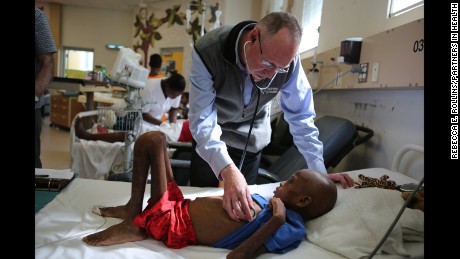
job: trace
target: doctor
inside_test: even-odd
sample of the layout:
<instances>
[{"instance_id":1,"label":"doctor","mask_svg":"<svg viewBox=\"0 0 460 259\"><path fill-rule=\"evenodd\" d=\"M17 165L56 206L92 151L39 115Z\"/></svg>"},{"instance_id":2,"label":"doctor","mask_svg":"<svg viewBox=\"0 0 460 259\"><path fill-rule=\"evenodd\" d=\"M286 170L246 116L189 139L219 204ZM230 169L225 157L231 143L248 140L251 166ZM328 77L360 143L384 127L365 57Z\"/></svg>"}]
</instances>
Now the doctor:
<instances>
[{"instance_id":1,"label":"doctor","mask_svg":"<svg viewBox=\"0 0 460 259\"><path fill-rule=\"evenodd\" d=\"M190 185L195 186L218 186L218 180L224 181L224 208L233 220L252 220L250 210L253 206L247 184L255 184L262 150L270 141L270 102L281 90L281 105L296 145L307 161L308 168L327 174L323 159L323 145L318 139L318 131L314 123L315 114L313 102L313 94L301 64L298 52L302 31L297 19L291 14L283 12L272 12L257 23L253 21L245 21L233 26L223 26L209 32L197 41L192 52L192 66L190 76L191 85L190 94L190 127L194 140L194 151L192 155ZM341 183L345 188L353 186L354 182L346 173L328 174L331 180ZM244 152L244 162L240 164Z\"/></svg>"}]
</instances>

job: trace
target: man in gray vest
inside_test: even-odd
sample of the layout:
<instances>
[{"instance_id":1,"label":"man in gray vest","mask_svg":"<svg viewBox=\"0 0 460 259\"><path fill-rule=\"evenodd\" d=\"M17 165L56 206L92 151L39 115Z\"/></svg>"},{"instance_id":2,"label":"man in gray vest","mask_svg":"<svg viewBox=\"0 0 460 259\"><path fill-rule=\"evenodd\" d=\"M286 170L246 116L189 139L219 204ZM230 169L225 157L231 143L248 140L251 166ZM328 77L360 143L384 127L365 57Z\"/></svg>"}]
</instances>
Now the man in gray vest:
<instances>
[{"instance_id":1,"label":"man in gray vest","mask_svg":"<svg viewBox=\"0 0 460 259\"><path fill-rule=\"evenodd\" d=\"M285 118L289 124L296 145L306 160L308 168L327 174L323 160L323 145L318 139L319 134L314 122L315 112L313 102L313 94L301 64L298 52L302 31L297 19L291 14L283 12L272 12L257 23L253 21L245 21L233 26L222 26L206 34L196 42L192 55L190 102L189 116L194 148L192 156L190 186L218 186L218 180L224 181L224 208L235 221L244 220L253 221L250 210L253 206L247 184L255 184L262 150L269 143L271 134L270 119L270 101L281 91L281 104ZM328 174L333 181L340 182L346 188L353 185L354 181L346 174Z\"/></svg>"}]
</instances>

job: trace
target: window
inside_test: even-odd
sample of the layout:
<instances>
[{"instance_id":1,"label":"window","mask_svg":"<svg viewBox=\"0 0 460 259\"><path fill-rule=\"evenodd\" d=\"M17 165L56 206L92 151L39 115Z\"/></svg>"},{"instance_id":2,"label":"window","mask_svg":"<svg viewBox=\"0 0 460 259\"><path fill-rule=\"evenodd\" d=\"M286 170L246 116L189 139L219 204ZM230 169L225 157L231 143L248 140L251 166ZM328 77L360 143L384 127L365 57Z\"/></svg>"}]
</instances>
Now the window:
<instances>
[{"instance_id":1,"label":"window","mask_svg":"<svg viewBox=\"0 0 460 259\"><path fill-rule=\"evenodd\" d=\"M322 7L323 0L305 0L303 4L302 21L302 25L303 31L302 40L299 47L299 52L301 53L313 48L317 47L319 38L319 28L321 23Z\"/></svg>"},{"instance_id":2,"label":"window","mask_svg":"<svg viewBox=\"0 0 460 259\"><path fill-rule=\"evenodd\" d=\"M392 17L397 16L411 10L421 6L424 5L424 0L389 0L389 13L388 17Z\"/></svg>"},{"instance_id":3,"label":"window","mask_svg":"<svg viewBox=\"0 0 460 259\"><path fill-rule=\"evenodd\" d=\"M71 78L77 78L84 79L86 75L86 72L94 70L93 64L94 60L94 50L90 49L64 47L63 64L64 77Z\"/></svg>"}]
</instances>

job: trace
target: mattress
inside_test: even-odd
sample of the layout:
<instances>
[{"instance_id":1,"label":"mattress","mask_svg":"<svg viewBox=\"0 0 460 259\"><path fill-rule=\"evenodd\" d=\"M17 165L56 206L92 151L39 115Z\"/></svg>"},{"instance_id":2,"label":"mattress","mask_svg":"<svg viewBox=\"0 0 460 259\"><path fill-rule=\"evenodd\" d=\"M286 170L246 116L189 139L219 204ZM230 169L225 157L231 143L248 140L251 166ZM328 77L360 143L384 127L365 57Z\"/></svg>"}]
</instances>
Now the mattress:
<instances>
[{"instance_id":1,"label":"mattress","mask_svg":"<svg viewBox=\"0 0 460 259\"><path fill-rule=\"evenodd\" d=\"M104 218L92 213L91 208L95 205L111 206L124 204L130 199L131 183L76 178L51 201L35 214L35 258L51 259L56 258L125 258L197 258L201 259L212 258L225 258L230 250L213 248L205 246L192 246L180 249L167 248L164 244L151 238L142 241L99 247L90 246L80 240L85 236L100 231L121 222L121 219ZM328 258L344 258L341 253L319 245L306 238L299 247L283 255L273 254L263 254L257 258L313 258L317 259ZM353 179L358 180L358 174L363 174L370 177L378 178L383 175L387 175L398 184L411 183L417 183L417 181L404 175L381 168L370 168L348 172ZM204 188L185 186L180 186L185 197L193 199L200 196L223 195L223 188ZM403 242L405 252L412 256L424 256L423 238L415 242ZM271 197L279 183L258 185L250 185L251 193L258 193L265 197ZM374 258L405 258L399 255L377 254ZM145 192L144 203L145 208L150 192L150 185L148 185ZM314 237L314 231L307 228L307 237L310 233ZM339 186L339 196L344 190Z\"/></svg>"}]
</instances>

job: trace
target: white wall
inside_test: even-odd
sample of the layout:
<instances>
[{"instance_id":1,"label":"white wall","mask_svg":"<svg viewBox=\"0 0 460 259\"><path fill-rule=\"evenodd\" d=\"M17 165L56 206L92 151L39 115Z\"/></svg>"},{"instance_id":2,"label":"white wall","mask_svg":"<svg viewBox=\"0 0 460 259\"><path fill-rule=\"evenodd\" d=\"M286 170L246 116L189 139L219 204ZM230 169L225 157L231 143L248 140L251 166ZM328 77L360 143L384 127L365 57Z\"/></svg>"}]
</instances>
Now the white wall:
<instances>
[{"instance_id":1,"label":"white wall","mask_svg":"<svg viewBox=\"0 0 460 259\"><path fill-rule=\"evenodd\" d=\"M407 144L411 144L424 145L424 90L402 89L355 89L351 90L346 89L342 90L323 90L314 95L315 107L318 118L325 115L332 115L346 118L358 125L367 127L373 130L375 135L367 142L353 149L339 164L336 168L330 168L329 172L337 172L353 170L364 168L379 167L390 169L394 156L399 149Z\"/></svg>"},{"instance_id":2,"label":"white wall","mask_svg":"<svg viewBox=\"0 0 460 259\"><path fill-rule=\"evenodd\" d=\"M424 6L418 8L397 17L387 18L388 0L323 0L323 7L319 39L318 52L326 51L339 46L341 41L351 37L368 37L376 34L399 26L424 17Z\"/></svg>"},{"instance_id":3,"label":"white wall","mask_svg":"<svg viewBox=\"0 0 460 259\"><path fill-rule=\"evenodd\" d=\"M110 50L106 48L106 44L112 43L127 46L131 46L131 41L133 33L133 17L131 12L127 11L119 11L107 9L101 9L87 8L65 5L62 7L61 26L62 47L74 47L94 49L94 65L106 65L109 72L118 53L116 50Z\"/></svg>"},{"instance_id":4,"label":"white wall","mask_svg":"<svg viewBox=\"0 0 460 259\"><path fill-rule=\"evenodd\" d=\"M222 17L221 22L222 25L226 24L229 25L236 24L242 21L247 20L254 20L258 18L252 16L252 1L242 0L223 0L218 2L222 3L221 4L223 13L221 17Z\"/></svg>"},{"instance_id":5,"label":"white wall","mask_svg":"<svg viewBox=\"0 0 460 259\"><path fill-rule=\"evenodd\" d=\"M403 88L395 89L358 89L324 90L314 96L315 106L318 117L325 115L333 115L347 118L356 124L365 126L374 130L375 136L368 142L352 150L341 162L336 168L329 169L330 172L339 172L353 170L362 168L379 167L390 169L394 156L401 147L407 144L413 144L424 145L424 87L416 89ZM391 19L386 19L387 7L387 1L379 0L324 0L318 51L320 53L338 47L341 41L349 37L369 37L424 17L423 12L423 7ZM414 155L408 163L413 164L407 170L412 174L423 172L423 156ZM394 59L394 65L399 61ZM406 88L409 85L401 85Z\"/></svg>"}]
</instances>

